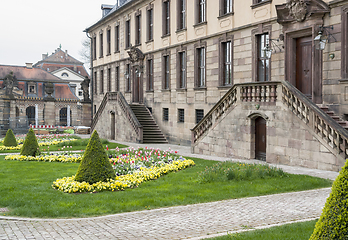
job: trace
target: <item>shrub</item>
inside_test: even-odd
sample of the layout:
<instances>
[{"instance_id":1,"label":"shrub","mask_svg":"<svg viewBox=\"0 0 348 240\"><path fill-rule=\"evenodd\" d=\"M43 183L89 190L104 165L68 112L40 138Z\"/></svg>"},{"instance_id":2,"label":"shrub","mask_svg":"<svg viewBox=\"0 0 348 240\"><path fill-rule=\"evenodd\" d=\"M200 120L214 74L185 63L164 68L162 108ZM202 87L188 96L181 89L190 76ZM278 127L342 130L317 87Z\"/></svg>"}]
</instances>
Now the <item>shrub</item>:
<instances>
[{"instance_id":1,"label":"shrub","mask_svg":"<svg viewBox=\"0 0 348 240\"><path fill-rule=\"evenodd\" d=\"M12 130L10 129L9 128L4 139L3 144L4 146L8 147L12 146L16 147L18 145L16 139Z\"/></svg>"},{"instance_id":2,"label":"shrub","mask_svg":"<svg viewBox=\"0 0 348 240\"><path fill-rule=\"evenodd\" d=\"M249 164L237 162L230 162L221 162L216 164L211 167L206 167L205 171L201 172L198 177L198 182L202 183L206 183L218 181L235 180L233 181L248 180L259 179L277 177L284 177L288 175L281 169L280 169L266 165L260 164Z\"/></svg>"},{"instance_id":3,"label":"shrub","mask_svg":"<svg viewBox=\"0 0 348 240\"><path fill-rule=\"evenodd\" d=\"M89 141L75 177L75 180L79 182L86 182L92 184L100 181L102 182L106 182L110 179L115 179L116 176L111 164L101 142L97 131L94 131Z\"/></svg>"},{"instance_id":4,"label":"shrub","mask_svg":"<svg viewBox=\"0 0 348 240\"><path fill-rule=\"evenodd\" d=\"M37 156L41 154L37 140L37 139L34 132L32 128L30 128L27 134L22 147L21 150L20 155L31 156Z\"/></svg>"},{"instance_id":5,"label":"shrub","mask_svg":"<svg viewBox=\"0 0 348 240\"><path fill-rule=\"evenodd\" d=\"M348 198L348 161L346 161L345 166L341 170L338 176L333 184L331 193L329 197L326 202L325 206L318 222L316 223L315 228L310 240L325 239L331 240L335 239L339 240L348 239Z\"/></svg>"}]
</instances>

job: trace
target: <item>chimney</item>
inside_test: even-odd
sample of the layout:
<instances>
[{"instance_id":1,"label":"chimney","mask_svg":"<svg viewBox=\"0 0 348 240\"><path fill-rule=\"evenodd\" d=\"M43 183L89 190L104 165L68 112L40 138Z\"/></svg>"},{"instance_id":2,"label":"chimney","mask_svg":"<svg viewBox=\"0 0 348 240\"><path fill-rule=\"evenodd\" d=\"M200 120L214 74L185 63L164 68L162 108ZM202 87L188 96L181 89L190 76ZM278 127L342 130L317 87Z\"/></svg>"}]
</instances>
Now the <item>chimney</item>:
<instances>
[{"instance_id":1,"label":"chimney","mask_svg":"<svg viewBox=\"0 0 348 240\"><path fill-rule=\"evenodd\" d=\"M28 69L32 69L33 65L32 67L33 63L26 63L26 68Z\"/></svg>"},{"instance_id":2,"label":"chimney","mask_svg":"<svg viewBox=\"0 0 348 240\"><path fill-rule=\"evenodd\" d=\"M43 60L48 57L48 54L42 54L42 60Z\"/></svg>"}]
</instances>

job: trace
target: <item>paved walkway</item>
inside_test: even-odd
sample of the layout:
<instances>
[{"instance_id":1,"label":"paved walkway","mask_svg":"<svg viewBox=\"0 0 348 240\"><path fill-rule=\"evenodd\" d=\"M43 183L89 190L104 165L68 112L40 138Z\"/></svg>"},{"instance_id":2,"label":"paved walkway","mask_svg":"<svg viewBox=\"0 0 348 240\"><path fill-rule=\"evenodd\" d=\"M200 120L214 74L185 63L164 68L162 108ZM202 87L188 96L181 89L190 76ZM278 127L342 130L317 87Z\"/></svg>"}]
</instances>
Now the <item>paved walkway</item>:
<instances>
[{"instance_id":1,"label":"paved walkway","mask_svg":"<svg viewBox=\"0 0 348 240\"><path fill-rule=\"evenodd\" d=\"M0 239L103 239L202 239L215 236L222 235L236 231L244 231L251 228L263 228L275 225L280 225L291 222L310 220L318 218L330 192L329 188L322 189L239 199L235 199L215 202L149 210L98 217L77 219L28 219L24 218L0 217ZM316 176L334 179L339 173L291 166L277 165L288 172ZM179 150L180 155L219 160L230 160L237 161L237 159L221 158L191 154L190 147L164 144L160 145L145 145L157 148ZM133 147L146 146L139 144L124 143ZM243 160L249 162L258 160Z\"/></svg>"}]
</instances>

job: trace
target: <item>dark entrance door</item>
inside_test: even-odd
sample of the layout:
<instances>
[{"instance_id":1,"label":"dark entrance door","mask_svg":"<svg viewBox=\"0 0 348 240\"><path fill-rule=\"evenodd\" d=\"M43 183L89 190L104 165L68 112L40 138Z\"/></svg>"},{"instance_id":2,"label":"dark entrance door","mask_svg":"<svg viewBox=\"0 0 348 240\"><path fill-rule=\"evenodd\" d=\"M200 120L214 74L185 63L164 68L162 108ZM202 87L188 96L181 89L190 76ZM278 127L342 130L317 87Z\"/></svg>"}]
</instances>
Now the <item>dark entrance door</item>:
<instances>
[{"instance_id":1,"label":"dark entrance door","mask_svg":"<svg viewBox=\"0 0 348 240\"><path fill-rule=\"evenodd\" d=\"M133 91L133 102L136 103L142 103L143 99L143 95L142 76L143 73L140 73L140 69L139 66L135 66L134 69L133 74L134 72L133 80L134 78Z\"/></svg>"},{"instance_id":2,"label":"dark entrance door","mask_svg":"<svg viewBox=\"0 0 348 240\"><path fill-rule=\"evenodd\" d=\"M114 140L115 140L115 123L116 125L115 118L115 114L113 111L111 114L111 139Z\"/></svg>"},{"instance_id":3,"label":"dark entrance door","mask_svg":"<svg viewBox=\"0 0 348 240\"><path fill-rule=\"evenodd\" d=\"M34 106L30 106L26 108L26 115L28 118L28 120L29 124L33 124L34 126L35 122L35 108Z\"/></svg>"},{"instance_id":4,"label":"dark entrance door","mask_svg":"<svg viewBox=\"0 0 348 240\"><path fill-rule=\"evenodd\" d=\"M298 89L310 99L312 99L312 37L304 37L296 39L296 88Z\"/></svg>"},{"instance_id":5,"label":"dark entrance door","mask_svg":"<svg viewBox=\"0 0 348 240\"><path fill-rule=\"evenodd\" d=\"M67 126L67 109L66 107L61 109L60 110L60 125L63 126Z\"/></svg>"},{"instance_id":6,"label":"dark entrance door","mask_svg":"<svg viewBox=\"0 0 348 240\"><path fill-rule=\"evenodd\" d=\"M266 161L266 120L261 117L259 117L255 119L255 158L264 161Z\"/></svg>"}]
</instances>

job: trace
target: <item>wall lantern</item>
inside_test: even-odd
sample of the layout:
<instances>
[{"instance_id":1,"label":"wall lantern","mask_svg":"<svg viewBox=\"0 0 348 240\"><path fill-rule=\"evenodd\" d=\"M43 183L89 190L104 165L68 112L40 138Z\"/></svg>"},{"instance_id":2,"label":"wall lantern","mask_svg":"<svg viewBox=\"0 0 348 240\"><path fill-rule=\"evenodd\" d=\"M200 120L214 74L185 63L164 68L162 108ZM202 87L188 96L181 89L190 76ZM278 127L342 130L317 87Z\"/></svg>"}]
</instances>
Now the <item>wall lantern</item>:
<instances>
[{"instance_id":1,"label":"wall lantern","mask_svg":"<svg viewBox=\"0 0 348 240\"><path fill-rule=\"evenodd\" d=\"M326 45L329 41L330 38L332 38L335 40L332 42L336 42L337 41L333 35L331 34L329 30L333 30L333 26L330 26L326 27L320 26L319 29L318 34L314 39L314 44L316 49L319 50L324 50Z\"/></svg>"},{"instance_id":2,"label":"wall lantern","mask_svg":"<svg viewBox=\"0 0 348 240\"><path fill-rule=\"evenodd\" d=\"M142 72L143 74L143 66L141 65L139 66L135 69L135 72L138 78L139 77L140 79Z\"/></svg>"},{"instance_id":3,"label":"wall lantern","mask_svg":"<svg viewBox=\"0 0 348 240\"><path fill-rule=\"evenodd\" d=\"M328 41L327 36L323 36L323 32L321 31L319 31L317 36L314 39L314 44L316 49L319 50L324 50L326 45L327 39Z\"/></svg>"},{"instance_id":4,"label":"wall lantern","mask_svg":"<svg viewBox=\"0 0 348 240\"><path fill-rule=\"evenodd\" d=\"M266 42L266 46L262 48L263 54L263 55L266 59L270 59L272 54L272 52L276 53L278 49L280 53L281 52L281 48L275 43L280 41L279 38L277 39L267 39Z\"/></svg>"},{"instance_id":5,"label":"wall lantern","mask_svg":"<svg viewBox=\"0 0 348 240\"><path fill-rule=\"evenodd\" d=\"M124 74L125 78L125 79L129 79L130 75L131 74L127 71L126 70Z\"/></svg>"}]
</instances>

